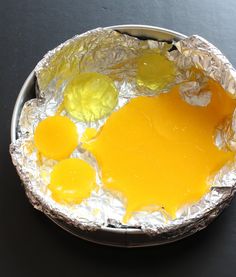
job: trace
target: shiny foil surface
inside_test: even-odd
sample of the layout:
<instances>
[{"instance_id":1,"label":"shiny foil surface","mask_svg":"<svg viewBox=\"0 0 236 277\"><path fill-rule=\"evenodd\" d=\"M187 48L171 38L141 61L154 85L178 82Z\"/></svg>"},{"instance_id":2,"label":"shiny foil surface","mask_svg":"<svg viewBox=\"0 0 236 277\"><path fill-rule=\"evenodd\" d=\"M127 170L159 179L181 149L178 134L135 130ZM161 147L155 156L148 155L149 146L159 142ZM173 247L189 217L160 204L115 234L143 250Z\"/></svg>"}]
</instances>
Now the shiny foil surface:
<instances>
[{"instance_id":1,"label":"shiny foil surface","mask_svg":"<svg viewBox=\"0 0 236 277\"><path fill-rule=\"evenodd\" d=\"M236 71L220 51L214 46L199 36L192 36L178 42L160 42L152 40L142 40L111 30L99 28L81 35L76 36L48 52L35 68L35 74L37 79L36 94L37 98L32 99L25 103L21 113L17 133L19 138L11 144L10 151L13 162L23 183L27 195L33 206L51 217L85 230L94 230L98 228L110 226L123 228L130 227L142 229L145 233L159 235L166 239L178 238L183 233L190 234L203 228L228 205L235 192L236 166L234 162L225 165L216 175L208 177L213 188L198 202L181 208L177 213L176 219L172 219L162 210L151 212L144 211L136 212L126 225L121 222L126 209L122 199L116 197L109 192L104 190L99 177L96 161L88 152L82 149L80 143L71 156L86 160L97 168L97 182L100 187L98 191L94 191L88 199L83 200L81 204L75 205L63 205L54 201L47 187L52 169L56 161L45 158L39 163L33 139L34 130L38 123L47 117L55 114L63 100L63 91L66 85L76 73L85 72L98 72L107 75L113 79L119 92L119 98L116 110L126 104L130 99L139 95L152 95L167 92L174 84L179 84L181 96L190 105L207 106L211 100L211 91L204 91L204 85L209 78L216 80L232 97L236 99ZM175 81L160 91L154 91L147 88L138 86L135 79L136 73L134 59L147 51L163 53L169 59L176 64L177 72ZM236 114L217 127L215 137L217 147L236 151ZM87 127L93 127L98 130L105 122L107 118L88 123L78 122L64 111L61 113L71 118L75 123L81 136ZM197 74L190 71L193 66L203 72L192 81L191 74Z\"/></svg>"}]
</instances>

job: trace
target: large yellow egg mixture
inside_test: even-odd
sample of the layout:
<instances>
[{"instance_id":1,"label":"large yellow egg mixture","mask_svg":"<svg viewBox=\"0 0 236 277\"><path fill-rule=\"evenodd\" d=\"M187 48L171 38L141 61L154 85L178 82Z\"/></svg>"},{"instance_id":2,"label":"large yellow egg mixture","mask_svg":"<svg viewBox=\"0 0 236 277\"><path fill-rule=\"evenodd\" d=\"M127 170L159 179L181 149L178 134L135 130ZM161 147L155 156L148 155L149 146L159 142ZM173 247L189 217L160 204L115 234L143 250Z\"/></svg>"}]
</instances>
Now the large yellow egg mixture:
<instances>
[{"instance_id":1,"label":"large yellow egg mixture","mask_svg":"<svg viewBox=\"0 0 236 277\"><path fill-rule=\"evenodd\" d=\"M214 82L210 82L209 86L212 92L212 101L207 107L191 106L182 100L177 87L168 93L153 97L147 97L141 96L131 100L127 105L111 115L97 136L84 146L96 157L100 167L102 180L106 189L116 192L120 192L126 200L127 211L125 219L129 218L133 212L150 207L163 208L174 217L176 212L182 205L199 200L209 189L206 179L234 155L230 152L223 152L214 145L214 134L217 124L227 115L233 112L235 102Z\"/></svg>"}]
</instances>

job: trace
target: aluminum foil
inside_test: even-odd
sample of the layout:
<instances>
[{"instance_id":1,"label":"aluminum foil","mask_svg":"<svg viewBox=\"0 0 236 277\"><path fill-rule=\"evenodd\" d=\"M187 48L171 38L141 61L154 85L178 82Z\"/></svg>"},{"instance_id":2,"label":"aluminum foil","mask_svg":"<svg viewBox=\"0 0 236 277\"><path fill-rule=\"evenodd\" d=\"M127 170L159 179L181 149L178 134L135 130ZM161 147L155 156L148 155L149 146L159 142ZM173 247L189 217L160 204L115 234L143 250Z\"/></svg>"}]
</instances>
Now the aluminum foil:
<instances>
[{"instance_id":1,"label":"aluminum foil","mask_svg":"<svg viewBox=\"0 0 236 277\"><path fill-rule=\"evenodd\" d=\"M185 70L193 66L194 67L203 71L206 77L209 77L220 83L223 88L234 98L236 98L236 71L226 57L213 45L206 40L199 36L195 35L179 41L175 45L178 51L173 51L169 56L174 56L174 60L176 60L179 67Z\"/></svg>"},{"instance_id":2,"label":"aluminum foil","mask_svg":"<svg viewBox=\"0 0 236 277\"><path fill-rule=\"evenodd\" d=\"M97 180L100 190L92 192L91 196L78 205L63 205L56 202L51 198L51 194L47 187L52 169L56 162L45 157L40 164L33 141L34 129L40 121L48 116L55 114L63 99L63 91L66 85L74 75L80 72L89 72L93 71L109 75L114 81L119 93L119 102L116 109L118 109L127 103L129 99L138 95L151 95L168 91L170 87L176 84L180 84L180 92L183 99L191 105L207 106L211 99L211 93L204 88L209 77L219 82L222 86L232 97L236 99L236 73L232 66L219 50L201 37L193 36L177 42L160 42L152 40L142 40L111 30L101 28L76 36L47 53L35 68L37 83L36 89L37 97L26 102L22 110L17 131L18 139L10 145L10 151L13 162L23 182L26 193L33 206L51 217L85 230L95 229L108 226L141 228L144 232L171 238L177 237L184 233L189 234L203 228L228 205L235 191L236 171L236 163L227 164L216 174L209 179L212 189L198 202L181 208L177 213L176 219L172 219L162 210L151 212L144 211L136 212L126 225L122 223L125 207L123 201L103 189L98 173ZM175 81L161 91L153 91L137 85L135 79L136 69L134 61L140 55L148 51L162 53L176 64L177 72ZM216 131L216 145L220 148L235 150L236 146L236 114L220 124ZM72 155L88 161L97 170L96 160L79 145ZM106 117L94 123L81 123L72 118L75 123L81 136L87 127L93 127L98 129L105 123ZM193 67L201 70L201 74L192 71ZM61 114L69 116L64 110Z\"/></svg>"}]
</instances>

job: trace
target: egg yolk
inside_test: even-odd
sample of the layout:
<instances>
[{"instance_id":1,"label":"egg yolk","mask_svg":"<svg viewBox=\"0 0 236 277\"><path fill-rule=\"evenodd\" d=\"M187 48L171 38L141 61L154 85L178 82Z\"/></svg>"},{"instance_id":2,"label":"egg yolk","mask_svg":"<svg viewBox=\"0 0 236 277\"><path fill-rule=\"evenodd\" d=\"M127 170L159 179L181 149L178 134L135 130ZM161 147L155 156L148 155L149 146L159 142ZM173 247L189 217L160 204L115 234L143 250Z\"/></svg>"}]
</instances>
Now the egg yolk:
<instances>
[{"instance_id":1,"label":"egg yolk","mask_svg":"<svg viewBox=\"0 0 236 277\"><path fill-rule=\"evenodd\" d=\"M55 115L57 116L52 116L45 119L40 122L36 128L34 135L34 139L36 147L41 154L46 157L51 159L60 160L69 157L72 152L74 151L78 144L78 135L76 125L68 118L63 116Z\"/></svg>"},{"instance_id":2,"label":"egg yolk","mask_svg":"<svg viewBox=\"0 0 236 277\"><path fill-rule=\"evenodd\" d=\"M111 115L96 137L86 145L96 158L101 170L102 180L106 189L116 192L121 192L126 200L127 206L124 221L127 221L133 212L153 206L165 209L174 218L177 210L183 205L197 201L210 189L207 180L208 176L220 168L227 161L233 158L233 153L219 150L214 144L214 134L216 125L227 115L233 112L235 103L219 85L210 81L209 86L212 91L212 98L210 103L207 107L192 106L181 99L177 86L168 93L153 97L141 96L133 99L123 107Z\"/></svg>"},{"instance_id":3,"label":"egg yolk","mask_svg":"<svg viewBox=\"0 0 236 277\"><path fill-rule=\"evenodd\" d=\"M51 176L50 183L48 187L52 194L52 198L56 201L60 203L71 204L78 204L84 199L89 197L91 193L96 187L96 174L94 169L86 162L80 159L76 158L70 158L59 162L58 164L54 166Z\"/></svg>"},{"instance_id":4,"label":"egg yolk","mask_svg":"<svg viewBox=\"0 0 236 277\"><path fill-rule=\"evenodd\" d=\"M166 86L175 81L175 67L173 62L168 60L163 54L157 53L147 53L137 58L137 83L138 85L147 87L152 90L160 90L165 89Z\"/></svg>"},{"instance_id":5,"label":"egg yolk","mask_svg":"<svg viewBox=\"0 0 236 277\"><path fill-rule=\"evenodd\" d=\"M77 119L84 122L90 122L95 121L104 117L110 114L117 104L118 98L118 92L113 82L110 78L105 75L100 74L95 72L89 73L82 73L75 76L73 80L69 82L64 91L64 103L66 111L72 116Z\"/></svg>"}]
</instances>

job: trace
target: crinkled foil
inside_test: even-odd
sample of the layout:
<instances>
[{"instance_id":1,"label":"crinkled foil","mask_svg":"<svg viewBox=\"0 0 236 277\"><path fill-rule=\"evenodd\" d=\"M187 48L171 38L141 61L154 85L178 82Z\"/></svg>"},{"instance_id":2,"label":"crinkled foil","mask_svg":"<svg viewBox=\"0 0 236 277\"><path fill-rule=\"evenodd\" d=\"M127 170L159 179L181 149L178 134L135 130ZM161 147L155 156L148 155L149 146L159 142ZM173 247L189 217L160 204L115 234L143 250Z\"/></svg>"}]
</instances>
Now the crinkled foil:
<instances>
[{"instance_id":1,"label":"crinkled foil","mask_svg":"<svg viewBox=\"0 0 236 277\"><path fill-rule=\"evenodd\" d=\"M39 163L33 140L34 129L41 120L56 113L63 99L63 90L70 79L77 73L94 71L109 75L114 81L119 93L119 102L116 110L126 104L129 99L138 95L151 95L158 93L137 85L135 81L136 69L134 59L146 51L162 52L177 65L177 73L175 82L164 89L165 91L175 84L180 84L180 92L183 99L191 105L207 106L211 100L211 92L205 90L204 86L209 78L217 80L232 97L236 99L236 73L232 66L219 50L201 37L193 36L177 42L168 43L151 40L142 40L110 30L100 28L74 37L46 54L36 67L35 72L37 79L37 98L26 102L21 113L18 129L18 139L10 145L10 151L13 162L23 182L26 193L34 207L42 211L49 216L85 230L95 229L108 226L141 228L145 233L159 235L161 241L162 237L169 239L177 238L184 234L190 234L203 228L228 205L235 192L236 167L234 162L227 164L216 174L210 178L211 190L198 202L191 205L187 205L178 211L176 219L172 219L162 210L153 212L143 211L135 213L126 226L122 223L125 207L123 201L103 189L99 176L97 176L97 181L100 187L98 191L94 191L91 196L78 205L62 205L53 200L47 187L52 169L56 162L45 158ZM216 145L220 148L235 150L236 134L236 115L220 124L216 131ZM87 160L92 166L97 167L96 162L90 154L82 149L80 144L71 156ZM106 118L93 123L82 123L71 118L77 126L79 134L82 134L87 127L94 127L98 129L105 123ZM204 75L191 72L192 67L203 70ZM191 75L195 74L194 82ZM68 115L64 110L62 114Z\"/></svg>"},{"instance_id":2,"label":"crinkled foil","mask_svg":"<svg viewBox=\"0 0 236 277\"><path fill-rule=\"evenodd\" d=\"M179 41L175 45L178 51L175 51L175 57L177 60L178 66L184 69L189 68L192 66L203 71L206 77L209 77L220 83L223 88L234 98L236 98L236 71L226 57L213 45L201 37L196 35L195 35ZM173 52L169 54L173 56Z\"/></svg>"}]
</instances>

